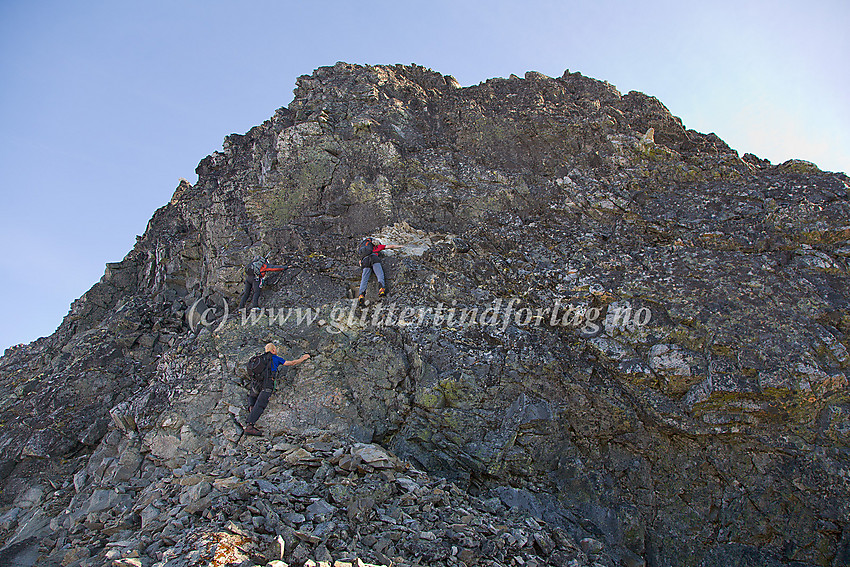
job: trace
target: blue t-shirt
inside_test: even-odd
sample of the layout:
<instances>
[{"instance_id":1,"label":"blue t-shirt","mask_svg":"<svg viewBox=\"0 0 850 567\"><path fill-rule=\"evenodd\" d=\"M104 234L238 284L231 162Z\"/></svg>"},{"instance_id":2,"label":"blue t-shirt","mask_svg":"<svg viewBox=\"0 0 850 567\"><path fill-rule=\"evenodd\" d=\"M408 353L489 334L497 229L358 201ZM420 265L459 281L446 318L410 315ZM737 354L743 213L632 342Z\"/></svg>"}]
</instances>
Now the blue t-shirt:
<instances>
[{"instance_id":1,"label":"blue t-shirt","mask_svg":"<svg viewBox=\"0 0 850 567\"><path fill-rule=\"evenodd\" d=\"M272 373L273 373L277 372L278 368L280 365L285 363L286 361L285 359L274 354L272 360L271 365L271 369Z\"/></svg>"}]
</instances>

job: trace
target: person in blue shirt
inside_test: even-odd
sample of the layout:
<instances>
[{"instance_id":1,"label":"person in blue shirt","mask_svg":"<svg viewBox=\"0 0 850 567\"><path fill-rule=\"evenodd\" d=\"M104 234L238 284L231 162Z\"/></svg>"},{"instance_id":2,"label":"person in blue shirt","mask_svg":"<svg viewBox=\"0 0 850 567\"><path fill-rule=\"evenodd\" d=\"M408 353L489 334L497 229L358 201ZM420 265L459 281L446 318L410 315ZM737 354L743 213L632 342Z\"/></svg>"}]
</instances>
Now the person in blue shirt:
<instances>
[{"instance_id":1,"label":"person in blue shirt","mask_svg":"<svg viewBox=\"0 0 850 567\"><path fill-rule=\"evenodd\" d=\"M275 375L281 365L286 366L293 366L301 363L310 358L310 355L305 353L300 358L288 361L277 355L278 349L274 344L270 343L265 345L265 352L271 354L271 365L270 370L261 384L254 385L249 395L249 414L243 432L248 435L253 435L257 436L262 435L262 431L255 424L265 409L272 393L274 389Z\"/></svg>"}]
</instances>

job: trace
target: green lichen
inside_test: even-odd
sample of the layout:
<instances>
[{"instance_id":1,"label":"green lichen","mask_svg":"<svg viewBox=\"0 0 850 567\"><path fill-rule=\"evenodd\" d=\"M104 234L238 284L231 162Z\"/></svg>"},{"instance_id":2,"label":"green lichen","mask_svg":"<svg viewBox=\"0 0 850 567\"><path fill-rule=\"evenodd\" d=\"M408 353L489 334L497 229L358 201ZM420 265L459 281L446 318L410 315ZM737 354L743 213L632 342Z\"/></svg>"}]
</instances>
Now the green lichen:
<instances>
[{"instance_id":1,"label":"green lichen","mask_svg":"<svg viewBox=\"0 0 850 567\"><path fill-rule=\"evenodd\" d=\"M305 185L298 184L290 188L278 187L269 197L265 209L266 215L266 219L272 227L277 227L285 225L295 217L298 210L304 203L309 195L309 191Z\"/></svg>"},{"instance_id":2,"label":"green lichen","mask_svg":"<svg viewBox=\"0 0 850 567\"><path fill-rule=\"evenodd\" d=\"M417 392L415 400L415 404L421 407L429 409L438 409L446 406L445 399L442 393L438 390L428 390L424 389Z\"/></svg>"}]
</instances>

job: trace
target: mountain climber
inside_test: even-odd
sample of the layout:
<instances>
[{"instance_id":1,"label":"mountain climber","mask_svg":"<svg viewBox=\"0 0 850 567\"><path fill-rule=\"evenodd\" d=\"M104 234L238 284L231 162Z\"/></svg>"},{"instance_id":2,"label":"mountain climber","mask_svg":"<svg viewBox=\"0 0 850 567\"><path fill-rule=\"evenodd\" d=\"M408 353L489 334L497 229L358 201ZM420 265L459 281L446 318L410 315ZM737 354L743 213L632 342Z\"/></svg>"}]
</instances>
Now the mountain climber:
<instances>
[{"instance_id":1,"label":"mountain climber","mask_svg":"<svg viewBox=\"0 0 850 567\"><path fill-rule=\"evenodd\" d=\"M245 267L245 286L239 302L239 310L244 309L250 296L252 305L252 310L260 308L258 304L265 275L269 272L280 271L285 270L289 266L281 266L269 265L265 258L259 257Z\"/></svg>"},{"instance_id":2,"label":"mountain climber","mask_svg":"<svg viewBox=\"0 0 850 567\"><path fill-rule=\"evenodd\" d=\"M280 366L293 366L301 363L310 358L310 354L303 354L300 358L293 360L287 360L277 355L278 349L272 342L265 345L264 354L254 358L249 363L249 373L251 369L251 364L255 359L264 366L262 370L254 373L255 379L248 397L248 410L249 414L243 432L248 435L262 435L262 431L255 424L265 409L275 386L275 376Z\"/></svg>"},{"instance_id":3,"label":"mountain climber","mask_svg":"<svg viewBox=\"0 0 850 567\"><path fill-rule=\"evenodd\" d=\"M379 296L384 298L386 291L385 276L381 265L380 252L385 249L402 249L403 245L379 244L370 237L366 237L361 243L358 248L358 254L360 258L360 265L362 273L358 299L358 304L362 307L365 302L365 295L370 277L372 272L374 272L378 281L379 287Z\"/></svg>"}]
</instances>

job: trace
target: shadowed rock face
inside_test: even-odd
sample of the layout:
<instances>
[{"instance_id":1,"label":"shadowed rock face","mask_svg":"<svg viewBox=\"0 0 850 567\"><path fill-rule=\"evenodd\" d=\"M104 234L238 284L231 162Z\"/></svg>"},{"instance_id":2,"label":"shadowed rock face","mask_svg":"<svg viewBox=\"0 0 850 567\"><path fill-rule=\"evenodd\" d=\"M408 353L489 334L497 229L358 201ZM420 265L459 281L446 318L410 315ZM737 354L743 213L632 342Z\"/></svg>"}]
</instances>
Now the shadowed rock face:
<instances>
[{"instance_id":1,"label":"shadowed rock face","mask_svg":"<svg viewBox=\"0 0 850 567\"><path fill-rule=\"evenodd\" d=\"M282 556L293 563L355 557L401 564L510 563L514 556L542 564L709 565L841 565L850 557L848 406L850 179L797 160L776 166L749 154L741 157L718 138L688 130L660 102L574 73L553 79L534 72L460 89L454 79L417 66L367 67L339 63L298 79L293 103L244 135L227 136L222 150L200 161L197 184L181 183L170 203L156 212L134 249L75 304L55 335L8 351L0 361L3 541L19 550L73 563L97 565L130 532L146 566L181 556L174 550L224 528L264 549L294 529L305 535ZM305 514L298 500L272 498L244 516L247 503L286 473L337 485L357 467L309 441L322 436L337 443L377 443L427 474L450 480L489 513L524 512L548 527L489 546L487 532L456 541L458 517L416 516L428 553L401 537L380 548L351 534L387 530L389 508L360 518L355 497L339 496L349 510L325 511L283 529L282 514ZM271 340L288 359L309 351L314 359L286 371L261 421L264 439L242 439L236 421L245 419L245 362ZM355 248L365 234L408 247L384 254L390 296L356 311L348 298L359 282ZM266 286L259 317L235 313L244 265L258 255L293 266ZM192 472L204 475L206 508L185 510L195 499L165 485ZM331 518L349 531L347 556L323 532ZM297 446L318 458L282 462ZM172 525L170 539L155 548L153 535ZM330 499L316 484L300 498ZM253 464L231 483L232 469L247 460Z\"/></svg>"}]
</instances>

